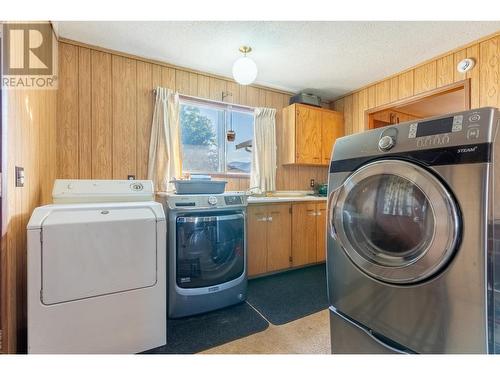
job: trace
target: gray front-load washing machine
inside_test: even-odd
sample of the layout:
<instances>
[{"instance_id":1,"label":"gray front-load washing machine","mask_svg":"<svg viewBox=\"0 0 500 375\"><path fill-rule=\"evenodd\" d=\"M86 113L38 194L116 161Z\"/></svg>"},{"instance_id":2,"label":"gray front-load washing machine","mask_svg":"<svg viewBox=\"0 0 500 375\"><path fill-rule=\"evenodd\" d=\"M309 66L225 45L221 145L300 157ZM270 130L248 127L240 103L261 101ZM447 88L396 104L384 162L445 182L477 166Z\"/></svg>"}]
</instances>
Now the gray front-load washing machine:
<instances>
[{"instance_id":1,"label":"gray front-load washing machine","mask_svg":"<svg viewBox=\"0 0 500 375\"><path fill-rule=\"evenodd\" d=\"M245 301L247 292L246 251L246 216L247 196L243 193L231 192L220 194L204 194L190 195L170 194L162 197L168 220L167 226L168 242L167 252L168 266L167 284L168 294L168 317L177 318L207 312Z\"/></svg>"},{"instance_id":2,"label":"gray front-load washing machine","mask_svg":"<svg viewBox=\"0 0 500 375\"><path fill-rule=\"evenodd\" d=\"M333 149L329 179L327 254L327 275L330 306L332 353L500 353L500 198L500 143L498 137L499 111L491 107L474 110L419 120L372 130L338 139Z\"/></svg>"}]
</instances>

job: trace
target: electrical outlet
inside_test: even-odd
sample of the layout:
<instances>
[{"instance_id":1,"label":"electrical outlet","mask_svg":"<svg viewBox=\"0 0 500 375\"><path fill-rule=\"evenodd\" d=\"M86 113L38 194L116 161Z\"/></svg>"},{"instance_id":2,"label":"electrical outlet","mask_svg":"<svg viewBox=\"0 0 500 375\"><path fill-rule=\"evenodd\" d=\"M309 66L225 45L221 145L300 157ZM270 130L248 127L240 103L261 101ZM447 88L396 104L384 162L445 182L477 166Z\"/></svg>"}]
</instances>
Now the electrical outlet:
<instances>
[{"instance_id":1,"label":"electrical outlet","mask_svg":"<svg viewBox=\"0 0 500 375\"><path fill-rule=\"evenodd\" d=\"M315 179L310 179L310 187L313 188L314 188L315 184Z\"/></svg>"},{"instance_id":2,"label":"electrical outlet","mask_svg":"<svg viewBox=\"0 0 500 375\"><path fill-rule=\"evenodd\" d=\"M15 186L18 187L24 187L25 178L24 169L25 168L21 167L16 166L15 169Z\"/></svg>"}]
</instances>

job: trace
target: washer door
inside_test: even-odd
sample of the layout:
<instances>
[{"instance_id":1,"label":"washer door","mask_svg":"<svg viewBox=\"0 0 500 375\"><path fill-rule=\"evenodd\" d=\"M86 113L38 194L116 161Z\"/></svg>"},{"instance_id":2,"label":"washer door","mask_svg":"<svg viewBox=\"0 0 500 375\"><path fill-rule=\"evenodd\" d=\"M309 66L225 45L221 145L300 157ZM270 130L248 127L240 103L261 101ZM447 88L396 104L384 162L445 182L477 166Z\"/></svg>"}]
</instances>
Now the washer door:
<instances>
[{"instance_id":1,"label":"washer door","mask_svg":"<svg viewBox=\"0 0 500 375\"><path fill-rule=\"evenodd\" d=\"M452 255L458 243L460 223L458 208L449 192L433 174L413 163L397 160L383 160L367 164L356 171L336 190L330 195L329 214L329 222L331 234L338 242L352 262L361 270L370 276L384 282L399 284L415 283L432 277L445 265Z\"/></svg>"}]
</instances>

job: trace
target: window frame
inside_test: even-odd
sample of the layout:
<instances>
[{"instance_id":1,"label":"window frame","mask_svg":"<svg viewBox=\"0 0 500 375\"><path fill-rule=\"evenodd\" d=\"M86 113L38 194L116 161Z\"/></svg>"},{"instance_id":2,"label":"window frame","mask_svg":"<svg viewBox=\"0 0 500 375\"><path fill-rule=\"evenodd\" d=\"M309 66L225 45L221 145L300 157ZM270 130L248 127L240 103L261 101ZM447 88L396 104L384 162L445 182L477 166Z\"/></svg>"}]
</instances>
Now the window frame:
<instances>
[{"instance_id":1,"label":"window frame","mask_svg":"<svg viewBox=\"0 0 500 375\"><path fill-rule=\"evenodd\" d=\"M222 139L224 143L224 147L218 146L219 158L219 169L224 169L224 171L211 172L203 171L189 171L184 169L184 160L182 160L182 174L205 174L214 177L250 178L250 172L246 173L242 172L227 172L227 165L228 143L226 137L226 133L232 120L232 116L229 115L234 111L250 114L254 117L254 126L255 124L255 115L254 113L255 107L248 106L237 104L218 101L180 94L179 97L180 106L185 105L190 105L223 111L224 116L223 123L223 134L217 134L218 140ZM182 125L179 118L179 124L180 130L182 133ZM217 130L217 133L221 132L219 126ZM182 140L179 144L183 147ZM181 156L183 156L183 152L181 149Z\"/></svg>"}]
</instances>

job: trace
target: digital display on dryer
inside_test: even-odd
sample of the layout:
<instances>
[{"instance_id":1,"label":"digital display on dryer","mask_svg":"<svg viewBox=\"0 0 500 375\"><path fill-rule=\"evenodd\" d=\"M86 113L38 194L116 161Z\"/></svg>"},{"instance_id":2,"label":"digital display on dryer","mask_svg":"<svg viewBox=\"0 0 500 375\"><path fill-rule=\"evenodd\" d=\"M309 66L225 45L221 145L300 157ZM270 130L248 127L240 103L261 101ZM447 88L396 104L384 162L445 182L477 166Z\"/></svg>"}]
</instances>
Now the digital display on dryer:
<instances>
[{"instance_id":1,"label":"digital display on dryer","mask_svg":"<svg viewBox=\"0 0 500 375\"><path fill-rule=\"evenodd\" d=\"M419 122L417 128L416 137L428 136L437 134L448 133L452 132L453 124L453 117L446 118L438 119L423 122Z\"/></svg>"}]
</instances>

